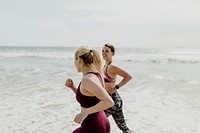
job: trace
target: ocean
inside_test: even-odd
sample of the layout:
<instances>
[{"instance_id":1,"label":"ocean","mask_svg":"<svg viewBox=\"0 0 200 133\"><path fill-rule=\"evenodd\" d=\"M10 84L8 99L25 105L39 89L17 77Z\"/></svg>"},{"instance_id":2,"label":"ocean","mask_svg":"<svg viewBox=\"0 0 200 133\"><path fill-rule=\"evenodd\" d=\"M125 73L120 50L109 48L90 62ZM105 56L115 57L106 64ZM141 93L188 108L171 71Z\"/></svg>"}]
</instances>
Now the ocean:
<instances>
[{"instance_id":1,"label":"ocean","mask_svg":"<svg viewBox=\"0 0 200 133\"><path fill-rule=\"evenodd\" d=\"M119 93L123 99L124 105L124 112L127 124L130 128L138 133L200 133L200 71L200 49L171 48L167 49L157 48L116 48L116 54L113 59L115 63L132 75L133 79L126 85L119 89ZM79 104L76 102L74 94L70 89L64 86L65 80L69 77L73 79L76 85L78 84L83 74L77 72L74 63L74 53L77 47L0 47L0 133L69 133L79 126L73 121L74 117L80 110ZM111 124L111 133L121 133L111 117L109 117ZM101 47L96 49L101 53ZM118 77L117 82L121 79Z\"/></svg>"}]
</instances>

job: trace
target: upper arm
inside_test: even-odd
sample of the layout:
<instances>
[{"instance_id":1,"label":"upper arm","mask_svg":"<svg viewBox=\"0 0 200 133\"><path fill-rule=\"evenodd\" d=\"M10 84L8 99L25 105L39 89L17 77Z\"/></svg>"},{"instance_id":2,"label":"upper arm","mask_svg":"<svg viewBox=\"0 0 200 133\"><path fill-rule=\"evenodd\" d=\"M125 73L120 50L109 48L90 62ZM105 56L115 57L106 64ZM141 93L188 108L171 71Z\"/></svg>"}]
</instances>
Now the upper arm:
<instances>
[{"instance_id":1,"label":"upper arm","mask_svg":"<svg viewBox=\"0 0 200 133\"><path fill-rule=\"evenodd\" d=\"M109 70L111 74L115 75L116 77L118 75L125 78L126 77L130 79L133 77L124 70L114 65L112 65Z\"/></svg>"}]
</instances>

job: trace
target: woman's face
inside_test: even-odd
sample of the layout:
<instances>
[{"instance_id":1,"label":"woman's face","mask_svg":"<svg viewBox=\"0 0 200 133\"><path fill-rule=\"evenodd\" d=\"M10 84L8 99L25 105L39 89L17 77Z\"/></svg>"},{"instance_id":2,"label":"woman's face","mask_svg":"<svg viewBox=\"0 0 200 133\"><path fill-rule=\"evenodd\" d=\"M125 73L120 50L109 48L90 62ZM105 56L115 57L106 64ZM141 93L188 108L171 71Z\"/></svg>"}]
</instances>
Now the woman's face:
<instances>
[{"instance_id":1,"label":"woman's face","mask_svg":"<svg viewBox=\"0 0 200 133\"><path fill-rule=\"evenodd\" d=\"M81 72L80 65L80 58L79 57L75 57L74 63L78 72Z\"/></svg>"},{"instance_id":2,"label":"woman's face","mask_svg":"<svg viewBox=\"0 0 200 133\"><path fill-rule=\"evenodd\" d=\"M102 50L102 56L104 60L107 60L112 58L113 54L113 53L109 47L105 46L104 46Z\"/></svg>"}]
</instances>

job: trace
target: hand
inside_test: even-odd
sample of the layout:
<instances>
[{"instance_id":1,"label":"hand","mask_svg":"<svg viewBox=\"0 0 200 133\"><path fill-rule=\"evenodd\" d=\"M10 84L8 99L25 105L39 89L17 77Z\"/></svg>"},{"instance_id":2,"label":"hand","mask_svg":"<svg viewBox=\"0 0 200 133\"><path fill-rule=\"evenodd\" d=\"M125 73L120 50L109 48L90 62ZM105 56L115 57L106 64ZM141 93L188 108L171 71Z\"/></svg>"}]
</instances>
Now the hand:
<instances>
[{"instance_id":1,"label":"hand","mask_svg":"<svg viewBox=\"0 0 200 133\"><path fill-rule=\"evenodd\" d=\"M82 111L82 112L76 115L74 119L75 122L79 124L81 124L83 121L88 115L86 111Z\"/></svg>"},{"instance_id":2,"label":"hand","mask_svg":"<svg viewBox=\"0 0 200 133\"><path fill-rule=\"evenodd\" d=\"M71 88L74 86L73 80L69 78L68 78L65 83L65 86Z\"/></svg>"},{"instance_id":3,"label":"hand","mask_svg":"<svg viewBox=\"0 0 200 133\"><path fill-rule=\"evenodd\" d=\"M106 91L110 94L114 94L112 93L116 92L116 90L115 86L112 88L111 88L108 90Z\"/></svg>"}]
</instances>

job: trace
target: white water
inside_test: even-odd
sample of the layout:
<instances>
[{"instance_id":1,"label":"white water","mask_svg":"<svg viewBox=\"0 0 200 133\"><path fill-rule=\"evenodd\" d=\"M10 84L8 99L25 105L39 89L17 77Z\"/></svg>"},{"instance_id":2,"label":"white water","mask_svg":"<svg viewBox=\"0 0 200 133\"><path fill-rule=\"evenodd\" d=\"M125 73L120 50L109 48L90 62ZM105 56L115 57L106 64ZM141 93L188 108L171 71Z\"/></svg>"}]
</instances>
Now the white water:
<instances>
[{"instance_id":1,"label":"white water","mask_svg":"<svg viewBox=\"0 0 200 133\"><path fill-rule=\"evenodd\" d=\"M200 92L199 88L200 82L200 49L133 49L118 48L114 61L131 74L134 78L125 86L120 88L119 92L123 99L124 103L124 112L127 124L130 128L136 130L137 133L200 133ZM75 48L43 48L5 47L0 47L0 133L69 133L79 126L73 122L73 118L79 111L79 106L75 99L73 92L63 85L67 77L72 77L77 85L82 75L77 73L74 64L74 54ZM121 133L111 117L109 119L111 123L112 133ZM100 47L98 50L101 51Z\"/></svg>"}]
</instances>

